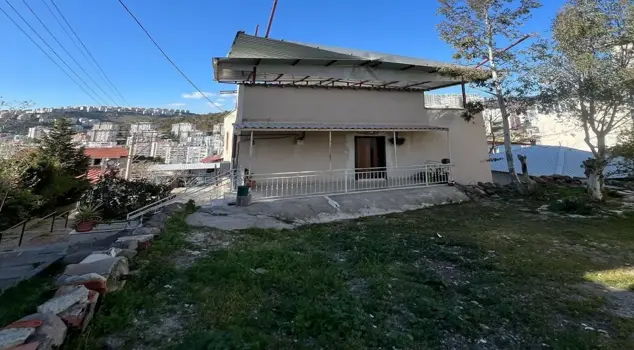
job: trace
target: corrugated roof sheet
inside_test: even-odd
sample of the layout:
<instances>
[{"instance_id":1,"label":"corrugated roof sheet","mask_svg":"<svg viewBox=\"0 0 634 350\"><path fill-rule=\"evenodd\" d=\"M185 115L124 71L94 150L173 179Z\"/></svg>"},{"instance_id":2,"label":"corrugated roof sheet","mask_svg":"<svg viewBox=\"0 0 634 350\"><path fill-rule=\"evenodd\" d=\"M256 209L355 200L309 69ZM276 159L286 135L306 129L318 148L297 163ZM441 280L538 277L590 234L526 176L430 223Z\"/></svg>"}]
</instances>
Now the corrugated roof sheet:
<instances>
[{"instance_id":1,"label":"corrugated roof sheet","mask_svg":"<svg viewBox=\"0 0 634 350\"><path fill-rule=\"evenodd\" d=\"M405 131L428 130L447 130L447 128L441 127L421 125L380 124L358 124L318 123L300 123L278 122L254 122L243 122L234 124L234 128L245 130L286 130L309 131L334 131L332 130L349 131L359 130L366 131L376 131L380 130L393 131Z\"/></svg>"},{"instance_id":2,"label":"corrugated roof sheet","mask_svg":"<svg viewBox=\"0 0 634 350\"><path fill-rule=\"evenodd\" d=\"M521 174L521 164L517 158L517 155L523 155L527 157L527 163L530 176L536 176L563 175L579 178L585 178L584 169L581 163L590 158L594 158L591 152L560 146L535 145L535 146L513 148L514 161L514 165L517 172ZM500 153L491 154L489 158L497 160L491 161L491 171L508 172L508 167L503 151ZM615 166L608 166L604 172L607 176L615 171ZM616 176L610 175L611 178L623 176Z\"/></svg>"},{"instance_id":3,"label":"corrugated roof sheet","mask_svg":"<svg viewBox=\"0 0 634 350\"><path fill-rule=\"evenodd\" d=\"M345 60L358 59L364 61L370 60L383 62L434 68L453 66L458 66L458 65L436 61L376 52L343 48L321 45L296 42L253 36L242 32L238 32L228 57L233 58L275 58L298 59L314 59Z\"/></svg>"}]
</instances>

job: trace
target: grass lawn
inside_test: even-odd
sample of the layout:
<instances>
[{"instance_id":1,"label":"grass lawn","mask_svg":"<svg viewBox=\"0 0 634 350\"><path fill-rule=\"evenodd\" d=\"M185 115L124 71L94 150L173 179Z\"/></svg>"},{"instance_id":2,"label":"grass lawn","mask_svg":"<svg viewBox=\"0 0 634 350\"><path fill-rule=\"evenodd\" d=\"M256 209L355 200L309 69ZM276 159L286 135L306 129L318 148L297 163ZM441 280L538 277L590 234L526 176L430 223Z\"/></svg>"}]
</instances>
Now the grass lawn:
<instances>
[{"instance_id":1,"label":"grass lawn","mask_svg":"<svg viewBox=\"0 0 634 350\"><path fill-rule=\"evenodd\" d=\"M121 291L109 295L87 333L69 348L103 348L103 341L123 343L123 348L215 349L428 349L507 349L546 348L559 349L634 348L634 318L621 317L618 309L634 307L634 294L627 291L634 286L633 252L634 246L634 216L587 219L555 217L521 211L513 205L488 206L470 203L280 231L254 230L231 233L188 227L182 215L172 218L160 239L137 259L141 273ZM602 285L622 288L605 294L596 292ZM208 237L208 241L186 242L192 235Z\"/></svg>"}]
</instances>

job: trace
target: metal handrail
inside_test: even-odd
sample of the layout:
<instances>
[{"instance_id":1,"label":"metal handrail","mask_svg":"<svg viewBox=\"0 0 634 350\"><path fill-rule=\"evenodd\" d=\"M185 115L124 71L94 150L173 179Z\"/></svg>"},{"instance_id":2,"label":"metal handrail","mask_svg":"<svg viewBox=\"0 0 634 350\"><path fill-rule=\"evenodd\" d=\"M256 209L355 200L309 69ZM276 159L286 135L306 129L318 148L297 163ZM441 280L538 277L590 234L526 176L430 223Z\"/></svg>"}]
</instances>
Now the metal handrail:
<instances>
[{"instance_id":1,"label":"metal handrail","mask_svg":"<svg viewBox=\"0 0 634 350\"><path fill-rule=\"evenodd\" d=\"M171 203L172 201L182 197L188 196L202 191L212 186L220 184L220 181L216 183L211 185L203 183L203 185L209 185L205 187L199 187L194 191L190 192L184 191L183 193L175 194L169 196L145 206L141 208L129 213L126 217L127 221L132 220L145 214L153 210L156 210ZM220 180L225 178L230 176L232 172L228 171L229 172L222 173L215 176L215 179Z\"/></svg>"}]
</instances>

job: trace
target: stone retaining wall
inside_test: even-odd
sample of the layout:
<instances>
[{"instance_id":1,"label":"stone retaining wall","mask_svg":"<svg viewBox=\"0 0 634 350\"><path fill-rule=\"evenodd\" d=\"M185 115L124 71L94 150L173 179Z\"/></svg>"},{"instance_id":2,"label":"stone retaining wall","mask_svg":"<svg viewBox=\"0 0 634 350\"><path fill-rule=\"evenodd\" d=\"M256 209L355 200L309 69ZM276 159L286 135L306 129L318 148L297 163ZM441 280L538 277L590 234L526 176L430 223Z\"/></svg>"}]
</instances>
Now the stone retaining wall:
<instances>
[{"instance_id":1,"label":"stone retaining wall","mask_svg":"<svg viewBox=\"0 0 634 350\"><path fill-rule=\"evenodd\" d=\"M129 264L139 250L149 247L153 239L160 234L165 222L171 214L184 208L184 204L176 203L165 208L146 222L145 226L137 228L128 236L119 237L108 249L93 252L83 258L79 263L67 265L61 275L56 279L57 290L53 298L38 306L35 312L0 329L0 350L17 350L30 349L45 350L60 347L66 339L69 330L85 331L98 308L98 304L110 293L123 288L130 273Z\"/></svg>"}]
</instances>

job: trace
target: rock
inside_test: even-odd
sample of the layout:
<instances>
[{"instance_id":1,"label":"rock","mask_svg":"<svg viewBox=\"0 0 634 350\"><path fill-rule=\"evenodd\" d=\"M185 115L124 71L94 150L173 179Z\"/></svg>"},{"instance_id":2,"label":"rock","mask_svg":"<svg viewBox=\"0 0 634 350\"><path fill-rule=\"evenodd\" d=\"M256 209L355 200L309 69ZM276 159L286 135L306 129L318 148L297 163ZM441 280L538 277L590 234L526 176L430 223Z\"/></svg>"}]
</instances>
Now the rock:
<instances>
[{"instance_id":1,"label":"rock","mask_svg":"<svg viewBox=\"0 0 634 350\"><path fill-rule=\"evenodd\" d=\"M110 256L111 257L116 257L117 255L121 250L121 248L108 248L110 249L99 251L95 251L91 254L106 254Z\"/></svg>"},{"instance_id":2,"label":"rock","mask_svg":"<svg viewBox=\"0 0 634 350\"><path fill-rule=\"evenodd\" d=\"M475 193L481 196L486 196L487 194L483 189L477 186L473 186L472 188Z\"/></svg>"},{"instance_id":3,"label":"rock","mask_svg":"<svg viewBox=\"0 0 634 350\"><path fill-rule=\"evenodd\" d=\"M138 236L139 235L156 235L160 234L161 230L161 228L157 227L139 227L132 232L132 235Z\"/></svg>"},{"instance_id":4,"label":"rock","mask_svg":"<svg viewBox=\"0 0 634 350\"><path fill-rule=\"evenodd\" d=\"M148 221L144 223L144 227L152 227L159 228L163 227L165 222L169 217L169 215L165 213L161 212L154 214Z\"/></svg>"},{"instance_id":5,"label":"rock","mask_svg":"<svg viewBox=\"0 0 634 350\"><path fill-rule=\"evenodd\" d=\"M89 274L96 274L101 276L106 279L106 290L102 290L102 287L96 287L88 286L87 282L81 282L92 290L95 290L103 294L107 292L119 290L125 284L125 280L119 278L123 275L127 275L129 271L128 262L127 258L122 257L111 258L99 260L91 263L68 265L65 270L62 276L58 277L58 282L68 282L68 278L71 276L83 276ZM90 280L95 282L100 286L103 286L103 279L96 280Z\"/></svg>"},{"instance_id":6,"label":"rock","mask_svg":"<svg viewBox=\"0 0 634 350\"><path fill-rule=\"evenodd\" d=\"M38 341L31 341L31 342L14 347L13 347L9 350L39 350L50 349L50 346L47 347L40 342Z\"/></svg>"},{"instance_id":7,"label":"rock","mask_svg":"<svg viewBox=\"0 0 634 350\"><path fill-rule=\"evenodd\" d=\"M137 252L136 250L126 249L120 249L118 253L117 252L117 257L124 257L128 259L128 261L130 261L136 256Z\"/></svg>"},{"instance_id":8,"label":"rock","mask_svg":"<svg viewBox=\"0 0 634 350\"><path fill-rule=\"evenodd\" d=\"M39 349L47 349L53 347L58 347L62 345L65 339L67 331L67 328L64 322L57 316L51 313L36 313L22 318L21 321L42 320L42 325L36 328L35 333L28 340L37 341L43 346Z\"/></svg>"},{"instance_id":9,"label":"rock","mask_svg":"<svg viewBox=\"0 0 634 350\"><path fill-rule=\"evenodd\" d=\"M96 273L88 273L83 275L71 275L63 274L59 276L56 282L58 286L66 286L83 285L90 290L93 290L103 294L107 291L107 279L104 277Z\"/></svg>"},{"instance_id":10,"label":"rock","mask_svg":"<svg viewBox=\"0 0 634 350\"><path fill-rule=\"evenodd\" d=\"M115 243L119 243L126 242L134 241L138 243L142 243L150 241L154 238L154 234L148 234L146 235L139 235L127 236L119 237Z\"/></svg>"},{"instance_id":11,"label":"rock","mask_svg":"<svg viewBox=\"0 0 634 350\"><path fill-rule=\"evenodd\" d=\"M85 258L79 263L81 264L90 263L101 260L106 259L114 257L113 256L109 254L93 253Z\"/></svg>"},{"instance_id":12,"label":"rock","mask_svg":"<svg viewBox=\"0 0 634 350\"><path fill-rule=\"evenodd\" d=\"M86 301L88 297L89 292L87 288L82 285L76 287L72 290L67 293L53 298L41 305L36 308L39 313L49 313L58 314L67 309L71 306L79 302Z\"/></svg>"},{"instance_id":13,"label":"rock","mask_svg":"<svg viewBox=\"0 0 634 350\"><path fill-rule=\"evenodd\" d=\"M9 328L0 330L0 350L10 349L16 346L23 344L29 336L30 336L35 332L35 328Z\"/></svg>"},{"instance_id":14,"label":"rock","mask_svg":"<svg viewBox=\"0 0 634 350\"><path fill-rule=\"evenodd\" d=\"M112 248L119 249L126 249L135 251L138 250L138 241L133 241L128 240L130 241L114 242L111 246Z\"/></svg>"},{"instance_id":15,"label":"rock","mask_svg":"<svg viewBox=\"0 0 634 350\"><path fill-rule=\"evenodd\" d=\"M173 203L163 207L162 212L168 215L170 215L183 209L184 209L185 205L181 203Z\"/></svg>"},{"instance_id":16,"label":"rock","mask_svg":"<svg viewBox=\"0 0 634 350\"><path fill-rule=\"evenodd\" d=\"M100 294L94 291L90 291L88 299L84 302L81 302L72 306L58 315L70 328L85 330L88 324L92 318L94 311L94 306L96 305L99 295Z\"/></svg>"},{"instance_id":17,"label":"rock","mask_svg":"<svg viewBox=\"0 0 634 350\"><path fill-rule=\"evenodd\" d=\"M267 270L263 268L257 268L252 272L259 274L263 274L267 273Z\"/></svg>"}]
</instances>

